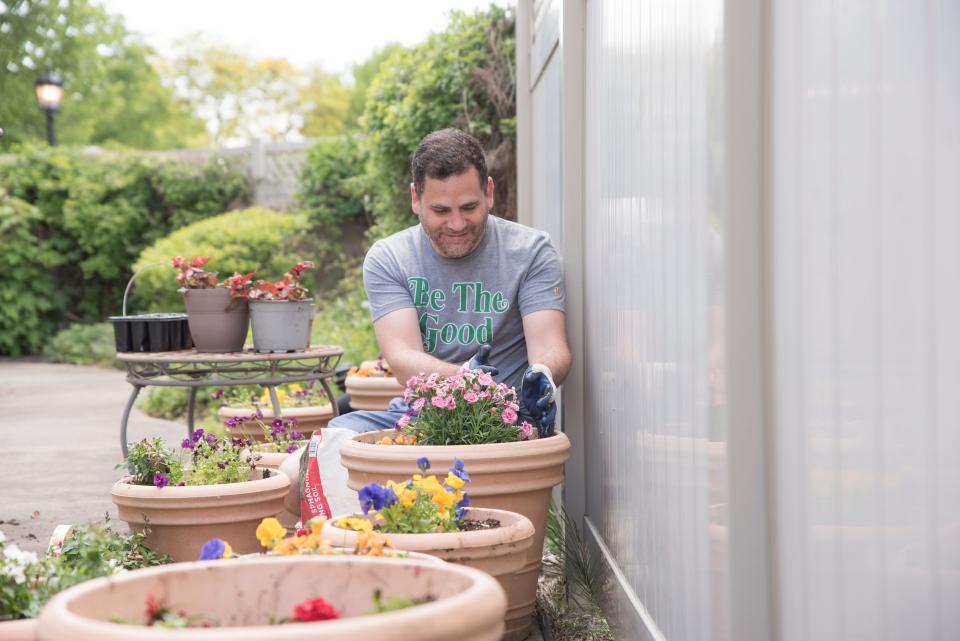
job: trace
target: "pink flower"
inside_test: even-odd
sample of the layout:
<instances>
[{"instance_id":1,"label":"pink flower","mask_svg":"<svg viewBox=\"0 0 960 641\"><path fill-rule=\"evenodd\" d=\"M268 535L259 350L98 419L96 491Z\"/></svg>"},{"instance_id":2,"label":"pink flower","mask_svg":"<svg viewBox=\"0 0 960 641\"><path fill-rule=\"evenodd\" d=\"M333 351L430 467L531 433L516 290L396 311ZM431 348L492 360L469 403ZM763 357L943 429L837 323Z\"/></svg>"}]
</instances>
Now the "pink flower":
<instances>
[{"instance_id":1,"label":"pink flower","mask_svg":"<svg viewBox=\"0 0 960 641\"><path fill-rule=\"evenodd\" d=\"M478 376L477 381L482 385L491 385L495 383L492 377L489 373L484 372Z\"/></svg>"},{"instance_id":2,"label":"pink flower","mask_svg":"<svg viewBox=\"0 0 960 641\"><path fill-rule=\"evenodd\" d=\"M402 429L407 427L410 421L410 417L404 414L396 423L396 429Z\"/></svg>"},{"instance_id":3,"label":"pink flower","mask_svg":"<svg viewBox=\"0 0 960 641\"><path fill-rule=\"evenodd\" d=\"M537 438L537 433L534 427L529 422L525 421L521 424L522 436L522 440L532 440Z\"/></svg>"},{"instance_id":4,"label":"pink flower","mask_svg":"<svg viewBox=\"0 0 960 641\"><path fill-rule=\"evenodd\" d=\"M504 409L501 415L501 417L505 423L510 424L514 424L518 417L516 412L512 409L508 407L509 408Z\"/></svg>"},{"instance_id":5,"label":"pink flower","mask_svg":"<svg viewBox=\"0 0 960 641\"><path fill-rule=\"evenodd\" d=\"M469 391L464 394L464 399L470 404L476 403L479 399L478 395L472 391Z\"/></svg>"},{"instance_id":6,"label":"pink flower","mask_svg":"<svg viewBox=\"0 0 960 641\"><path fill-rule=\"evenodd\" d=\"M426 399L420 397L413 402L412 409L417 412L420 412L426 403Z\"/></svg>"},{"instance_id":7,"label":"pink flower","mask_svg":"<svg viewBox=\"0 0 960 641\"><path fill-rule=\"evenodd\" d=\"M433 406L443 409L447 407L447 398L439 394L430 399Z\"/></svg>"},{"instance_id":8,"label":"pink flower","mask_svg":"<svg viewBox=\"0 0 960 641\"><path fill-rule=\"evenodd\" d=\"M447 396L447 401L446 408L450 410L454 410L457 406L456 400L452 395L448 397Z\"/></svg>"}]
</instances>

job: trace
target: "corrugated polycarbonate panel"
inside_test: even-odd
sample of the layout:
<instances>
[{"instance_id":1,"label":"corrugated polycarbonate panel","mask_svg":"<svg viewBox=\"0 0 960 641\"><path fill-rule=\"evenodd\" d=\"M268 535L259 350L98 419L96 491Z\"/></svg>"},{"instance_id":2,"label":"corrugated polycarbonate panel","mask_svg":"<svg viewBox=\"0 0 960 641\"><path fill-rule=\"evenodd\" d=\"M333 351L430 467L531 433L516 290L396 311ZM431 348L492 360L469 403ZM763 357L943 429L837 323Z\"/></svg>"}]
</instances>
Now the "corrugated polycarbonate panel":
<instances>
[{"instance_id":1,"label":"corrugated polycarbonate panel","mask_svg":"<svg viewBox=\"0 0 960 641\"><path fill-rule=\"evenodd\" d=\"M953 1L853 1L772 2L771 302L773 338L777 569L781 638L788 641L960 640L960 294L960 3Z\"/></svg>"},{"instance_id":2,"label":"corrugated polycarbonate panel","mask_svg":"<svg viewBox=\"0 0 960 641\"><path fill-rule=\"evenodd\" d=\"M723 381L723 229L720 127L722 123L722 2L690 0L615 2L587 2L585 268L585 354L588 515L632 589L665 639L707 641L726 638L726 471Z\"/></svg>"},{"instance_id":3,"label":"corrugated polycarbonate panel","mask_svg":"<svg viewBox=\"0 0 960 641\"><path fill-rule=\"evenodd\" d=\"M532 225L549 233L555 246L559 248L563 247L562 228L562 186L560 180L562 165L561 78L559 56L554 55L540 77L532 95L532 180L533 202Z\"/></svg>"}]
</instances>

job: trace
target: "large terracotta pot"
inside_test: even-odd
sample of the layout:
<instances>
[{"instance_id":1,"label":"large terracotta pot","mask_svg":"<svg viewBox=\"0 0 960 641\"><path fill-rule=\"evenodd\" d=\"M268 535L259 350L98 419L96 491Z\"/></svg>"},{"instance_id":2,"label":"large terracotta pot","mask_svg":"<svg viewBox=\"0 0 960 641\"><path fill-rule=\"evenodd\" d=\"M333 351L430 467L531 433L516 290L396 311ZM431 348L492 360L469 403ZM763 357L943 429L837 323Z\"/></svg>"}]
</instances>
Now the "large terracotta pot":
<instances>
[{"instance_id":1,"label":"large terracotta pot","mask_svg":"<svg viewBox=\"0 0 960 641\"><path fill-rule=\"evenodd\" d=\"M356 491L368 484L407 478L417 470L416 459L427 456L431 463L431 471L439 473L452 466L454 457L464 460L472 481L466 488L473 506L517 512L527 517L535 527L535 536L526 556L526 563L517 576L517 588L521 601L520 610L528 617L533 615L546 523L552 488L563 481L563 465L569 456L570 442L563 432L547 438L509 443L454 446L376 445L376 441L396 434L395 430L384 430L358 434L341 444L341 462L348 471L348 486Z\"/></svg>"},{"instance_id":2,"label":"large terracotta pot","mask_svg":"<svg viewBox=\"0 0 960 641\"><path fill-rule=\"evenodd\" d=\"M530 626L530 615L525 610L522 596L515 582L515 575L525 564L526 554L533 541L535 530L530 520L518 513L491 509L467 508L465 519L479 521L495 519L501 523L500 527L492 529L457 532L415 534L386 534L390 541L397 549L428 554L450 562L482 570L497 579L507 594L507 604L505 641L517 641L527 637ZM355 547L358 533L352 530L336 527L334 519L326 523L323 533L333 545L348 548Z\"/></svg>"},{"instance_id":3,"label":"large terracotta pot","mask_svg":"<svg viewBox=\"0 0 960 641\"><path fill-rule=\"evenodd\" d=\"M0 641L35 641L37 619L23 619L12 621L0 622Z\"/></svg>"},{"instance_id":4,"label":"large terracotta pot","mask_svg":"<svg viewBox=\"0 0 960 641\"><path fill-rule=\"evenodd\" d=\"M145 542L151 549L168 554L176 561L192 561L198 558L202 545L211 538L221 538L230 543L234 551L240 554L263 551L254 533L262 518L275 516L283 510L283 501L291 484L287 476L271 469L269 477L244 482L214 485L157 488L153 486L133 485L127 476L117 482L111 490L112 500L117 506L119 518L127 523L132 531L141 531L148 525L150 531ZM261 470L254 472L258 477Z\"/></svg>"},{"instance_id":5,"label":"large terracotta pot","mask_svg":"<svg viewBox=\"0 0 960 641\"><path fill-rule=\"evenodd\" d=\"M281 416L286 419L293 418L297 419L297 430L307 438L314 430L324 428L333 417L333 410L330 403L317 406L281 408ZM264 438L263 431L255 422L249 422L232 427L227 427L227 432L234 436L242 438L251 437L256 441L262 442ZM221 406L218 411L218 417L223 422L229 419L248 416L254 413L254 408L240 408ZM264 407L260 409L263 415L263 422L269 426L275 416L272 408Z\"/></svg>"},{"instance_id":6,"label":"large terracotta pot","mask_svg":"<svg viewBox=\"0 0 960 641\"><path fill-rule=\"evenodd\" d=\"M237 352L243 349L249 325L249 309L247 300L232 299L228 289L220 287L208 289L189 289L184 291L184 299L188 316L189 329L197 352Z\"/></svg>"},{"instance_id":7,"label":"large terracotta pot","mask_svg":"<svg viewBox=\"0 0 960 641\"><path fill-rule=\"evenodd\" d=\"M396 397L402 396L404 388L395 377L373 377L347 376L345 380L345 390L350 398L350 406L357 410L372 410L379 411L387 409L391 400Z\"/></svg>"},{"instance_id":8,"label":"large terracotta pot","mask_svg":"<svg viewBox=\"0 0 960 641\"><path fill-rule=\"evenodd\" d=\"M287 452L280 452L264 451L265 445L254 445L251 449L261 457L256 461L257 466L279 471L280 466L291 453ZM297 448L305 446L308 441L304 440L299 440L294 442ZM293 478L290 483L294 483Z\"/></svg>"},{"instance_id":9,"label":"large terracotta pot","mask_svg":"<svg viewBox=\"0 0 960 641\"><path fill-rule=\"evenodd\" d=\"M37 631L39 641L158 641L166 639L178 641L346 641L495 641L501 637L506 600L500 585L488 575L472 568L417 559L391 559L344 556L265 556L227 561L196 562L145 569L86 582L60 593L42 610ZM112 623L111 616L142 622L147 595L154 595L176 610L216 617L225 628L160 629ZM318 595L329 601L344 618L308 624L268 625L271 618L291 617L295 605ZM373 590L380 590L385 599L397 596L412 598L434 597L435 601L397 611L371 615Z\"/></svg>"}]
</instances>

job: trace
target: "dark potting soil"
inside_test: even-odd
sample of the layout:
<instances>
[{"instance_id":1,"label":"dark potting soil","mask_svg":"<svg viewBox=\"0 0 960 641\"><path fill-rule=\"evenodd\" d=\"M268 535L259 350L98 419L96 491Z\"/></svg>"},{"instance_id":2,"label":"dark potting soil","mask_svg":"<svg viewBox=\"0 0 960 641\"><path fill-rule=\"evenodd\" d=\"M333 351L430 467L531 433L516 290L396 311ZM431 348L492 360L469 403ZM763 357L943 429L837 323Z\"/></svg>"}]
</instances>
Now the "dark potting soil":
<instances>
[{"instance_id":1,"label":"dark potting soil","mask_svg":"<svg viewBox=\"0 0 960 641\"><path fill-rule=\"evenodd\" d=\"M497 528L501 526L500 520L491 518L482 521L472 520L466 520L461 523L460 531L468 531L485 530Z\"/></svg>"}]
</instances>

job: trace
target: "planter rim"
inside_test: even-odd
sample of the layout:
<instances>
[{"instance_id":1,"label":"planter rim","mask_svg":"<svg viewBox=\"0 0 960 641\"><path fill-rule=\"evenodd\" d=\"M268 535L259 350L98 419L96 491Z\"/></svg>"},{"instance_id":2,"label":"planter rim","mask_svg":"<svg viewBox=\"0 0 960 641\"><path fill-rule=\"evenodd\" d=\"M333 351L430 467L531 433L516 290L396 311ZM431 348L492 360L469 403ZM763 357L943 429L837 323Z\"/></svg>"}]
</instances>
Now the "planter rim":
<instances>
[{"instance_id":1,"label":"planter rim","mask_svg":"<svg viewBox=\"0 0 960 641\"><path fill-rule=\"evenodd\" d=\"M332 416L333 411L330 402L322 405L318 405L297 407L281 408L281 417L286 418L295 418L303 416L323 416L328 415ZM254 411L256 408L242 408L227 406L221 406L218 411L219 415L230 417L244 416ZM264 418L273 417L273 409L269 407L261 408Z\"/></svg>"},{"instance_id":2,"label":"planter rim","mask_svg":"<svg viewBox=\"0 0 960 641\"><path fill-rule=\"evenodd\" d=\"M412 454L430 457L431 452L437 458L444 459L456 457L465 459L462 453L469 452L469 462L475 464L480 461L501 461L505 455L511 458L532 459L527 463L521 463L524 469L534 469L556 465L554 458L537 465L537 460L545 455L561 455L564 462L569 456L570 442L565 433L559 431L554 436L527 441L519 441L504 443L460 445L376 445L375 440L397 433L395 429L387 429L360 433L341 443L341 454L363 459L374 458L378 460L408 461Z\"/></svg>"},{"instance_id":3,"label":"planter rim","mask_svg":"<svg viewBox=\"0 0 960 641\"><path fill-rule=\"evenodd\" d=\"M278 471L258 466L256 469L269 471L269 477L234 483L192 486L177 486L169 485L163 488L129 483L132 475L124 476L113 485L111 492L119 504L138 505L145 501L151 504L161 503L165 501L176 502L191 498L214 498L226 505L228 497L237 497L241 499L247 495L275 491L286 492L290 484L289 478Z\"/></svg>"},{"instance_id":4,"label":"planter rim","mask_svg":"<svg viewBox=\"0 0 960 641\"><path fill-rule=\"evenodd\" d=\"M111 640L123 638L122 624L92 619L74 613L67 606L67 599L79 597L112 583L121 585L155 575L182 573L216 567L264 564L288 565L308 563L325 564L404 564L431 571L448 572L469 577L473 582L464 591L452 596L441 596L438 600L410 608L374 615L364 615L324 622L323 638L333 638L332 633L338 633L337 638L352 633L384 631L407 620L440 621L449 608L498 608L506 606L505 596L496 581L484 572L467 567L411 558L386 560L368 557L306 556L264 556L255 558L241 558L228 561L193 561L131 571L125 574L93 579L69 588L55 596L44 608L39 618L39 631L43 631L45 620L55 616L68 624L82 624L92 632L100 632L100 639ZM260 625L223 628L193 628L186 630L170 630L142 627L137 628L138 636L145 639L203 639L222 638L226 629L231 638L246 641L269 639L306 639L310 636L303 626L291 625ZM491 589L498 597L493 599L486 599Z\"/></svg>"},{"instance_id":5,"label":"planter rim","mask_svg":"<svg viewBox=\"0 0 960 641\"><path fill-rule=\"evenodd\" d=\"M535 529L531 521L520 513L490 508L477 508L467 507L466 514L476 520L496 517L501 523L500 527L483 530L423 533L407 533L399 534L383 533L399 550L405 549L403 543L418 540L425 536L435 537L433 548L446 550L483 548L508 542L521 543L516 549L525 550L532 544ZM367 518L361 513L337 516L330 519L324 527L341 532L357 533L353 530L336 526L335 521L344 516Z\"/></svg>"},{"instance_id":6,"label":"planter rim","mask_svg":"<svg viewBox=\"0 0 960 641\"><path fill-rule=\"evenodd\" d=\"M251 305L270 304L283 304L312 303L316 301L313 297L295 301L287 300L275 300L253 299L246 299Z\"/></svg>"},{"instance_id":7,"label":"planter rim","mask_svg":"<svg viewBox=\"0 0 960 641\"><path fill-rule=\"evenodd\" d=\"M393 388L396 387L402 391L404 388L395 377L373 377L351 376L347 376L345 380L351 387L355 386L366 387L381 386Z\"/></svg>"}]
</instances>

